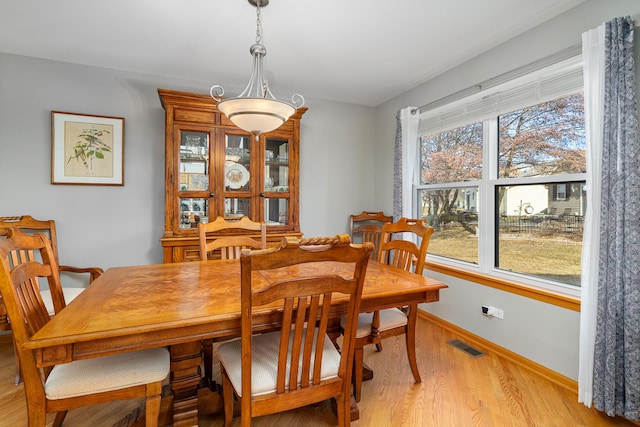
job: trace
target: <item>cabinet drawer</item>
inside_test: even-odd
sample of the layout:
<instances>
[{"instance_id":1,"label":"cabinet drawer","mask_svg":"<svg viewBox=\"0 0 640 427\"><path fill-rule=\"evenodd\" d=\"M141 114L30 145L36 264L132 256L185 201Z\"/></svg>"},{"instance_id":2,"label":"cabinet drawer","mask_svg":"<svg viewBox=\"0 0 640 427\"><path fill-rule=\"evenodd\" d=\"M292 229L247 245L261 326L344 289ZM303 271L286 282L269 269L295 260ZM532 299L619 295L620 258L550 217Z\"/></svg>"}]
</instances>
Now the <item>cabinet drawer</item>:
<instances>
[{"instance_id":1,"label":"cabinet drawer","mask_svg":"<svg viewBox=\"0 0 640 427\"><path fill-rule=\"evenodd\" d=\"M174 121L187 122L191 122L211 124L217 124L216 119L217 113L210 111L199 111L188 109L178 108L174 108Z\"/></svg>"},{"instance_id":2,"label":"cabinet drawer","mask_svg":"<svg viewBox=\"0 0 640 427\"><path fill-rule=\"evenodd\" d=\"M170 261L165 260L165 262L183 262L200 261L200 253L199 246L189 247L191 246L178 246L172 248L172 256Z\"/></svg>"}]
</instances>

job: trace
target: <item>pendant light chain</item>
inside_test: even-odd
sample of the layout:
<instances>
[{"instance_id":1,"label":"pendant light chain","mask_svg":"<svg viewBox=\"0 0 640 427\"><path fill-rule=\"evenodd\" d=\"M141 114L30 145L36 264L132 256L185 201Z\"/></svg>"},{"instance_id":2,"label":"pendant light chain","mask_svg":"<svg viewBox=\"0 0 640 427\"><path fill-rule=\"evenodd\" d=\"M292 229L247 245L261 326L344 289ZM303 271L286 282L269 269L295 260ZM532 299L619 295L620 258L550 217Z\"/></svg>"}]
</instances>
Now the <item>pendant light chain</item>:
<instances>
[{"instance_id":1,"label":"pendant light chain","mask_svg":"<svg viewBox=\"0 0 640 427\"><path fill-rule=\"evenodd\" d=\"M262 20L260 8L260 0L257 1L256 10L256 16L257 14L256 25L257 29L256 32L256 44L262 44Z\"/></svg>"}]
</instances>

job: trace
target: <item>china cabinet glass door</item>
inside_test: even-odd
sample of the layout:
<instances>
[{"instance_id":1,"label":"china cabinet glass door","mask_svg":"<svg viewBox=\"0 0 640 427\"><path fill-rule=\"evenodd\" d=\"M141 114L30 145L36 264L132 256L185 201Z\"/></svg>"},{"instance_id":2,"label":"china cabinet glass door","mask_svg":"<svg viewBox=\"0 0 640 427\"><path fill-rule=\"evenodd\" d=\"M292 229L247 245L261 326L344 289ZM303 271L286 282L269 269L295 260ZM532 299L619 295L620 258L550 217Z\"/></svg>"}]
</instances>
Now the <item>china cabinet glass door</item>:
<instances>
[{"instance_id":1,"label":"china cabinet glass door","mask_svg":"<svg viewBox=\"0 0 640 427\"><path fill-rule=\"evenodd\" d=\"M209 210L210 172L209 156L210 152L210 132L178 129L180 145L178 168L178 184L177 201L179 209L179 229L190 229L197 228L197 224L201 221L206 221Z\"/></svg>"},{"instance_id":2,"label":"china cabinet glass door","mask_svg":"<svg viewBox=\"0 0 640 427\"><path fill-rule=\"evenodd\" d=\"M287 226L291 223L290 212L290 175L289 171L290 151L290 144L288 139L274 138L265 138L264 165L263 193L262 191L264 220L268 227L280 227Z\"/></svg>"},{"instance_id":3,"label":"china cabinet glass door","mask_svg":"<svg viewBox=\"0 0 640 427\"><path fill-rule=\"evenodd\" d=\"M255 144L250 136L238 134L238 130L232 131L224 130L224 145L223 149L224 153L223 178L221 199L223 203L219 213L228 219L238 218L246 216L255 221L259 220L251 205L252 193L255 189L251 187L256 181L253 177L256 172L252 160Z\"/></svg>"}]
</instances>

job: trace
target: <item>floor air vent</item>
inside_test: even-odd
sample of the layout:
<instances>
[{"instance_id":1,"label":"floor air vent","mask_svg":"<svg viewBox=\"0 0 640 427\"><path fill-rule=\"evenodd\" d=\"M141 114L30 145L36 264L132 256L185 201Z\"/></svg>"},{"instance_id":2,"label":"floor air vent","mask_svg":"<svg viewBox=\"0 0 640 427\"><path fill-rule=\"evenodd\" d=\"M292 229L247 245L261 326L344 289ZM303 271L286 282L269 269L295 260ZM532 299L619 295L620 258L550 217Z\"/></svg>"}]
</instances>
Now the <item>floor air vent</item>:
<instances>
[{"instance_id":1,"label":"floor air vent","mask_svg":"<svg viewBox=\"0 0 640 427\"><path fill-rule=\"evenodd\" d=\"M485 355L484 353L476 349L457 339L453 340L451 340L447 341L447 343L463 351L471 356L475 358L480 357Z\"/></svg>"}]
</instances>

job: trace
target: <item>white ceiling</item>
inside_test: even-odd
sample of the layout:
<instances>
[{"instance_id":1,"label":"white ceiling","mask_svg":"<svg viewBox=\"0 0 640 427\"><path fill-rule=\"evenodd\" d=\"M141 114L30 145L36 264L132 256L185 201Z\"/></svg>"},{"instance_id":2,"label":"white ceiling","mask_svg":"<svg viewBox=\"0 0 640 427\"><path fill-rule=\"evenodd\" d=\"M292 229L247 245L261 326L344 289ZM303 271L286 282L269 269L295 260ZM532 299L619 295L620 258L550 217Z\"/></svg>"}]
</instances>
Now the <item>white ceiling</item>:
<instances>
[{"instance_id":1,"label":"white ceiling","mask_svg":"<svg viewBox=\"0 0 640 427\"><path fill-rule=\"evenodd\" d=\"M585 1L581 0L272 0L263 11L263 43L268 51L264 65L272 92L283 99L297 92L309 97L375 106ZM243 89L248 80L251 66L250 45L256 41L256 12L247 0L5 0L0 3L0 52L16 54L178 78L222 85L227 89L226 96L235 96L229 88Z\"/></svg>"}]
</instances>

